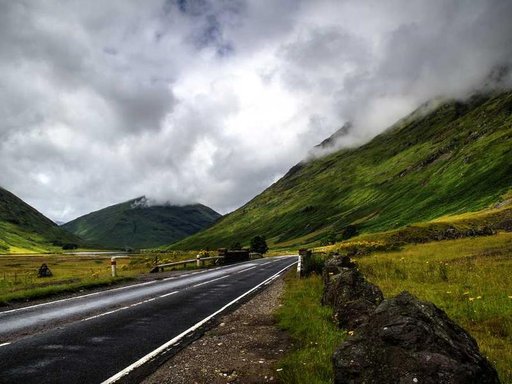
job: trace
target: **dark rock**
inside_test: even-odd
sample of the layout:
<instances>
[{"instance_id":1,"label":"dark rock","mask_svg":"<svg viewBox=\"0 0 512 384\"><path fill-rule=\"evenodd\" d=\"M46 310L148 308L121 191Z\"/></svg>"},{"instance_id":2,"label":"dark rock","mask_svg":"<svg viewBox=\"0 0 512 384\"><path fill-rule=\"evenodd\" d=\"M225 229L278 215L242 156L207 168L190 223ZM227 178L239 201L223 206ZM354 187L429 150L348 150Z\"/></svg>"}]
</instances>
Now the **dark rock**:
<instances>
[{"instance_id":1,"label":"dark rock","mask_svg":"<svg viewBox=\"0 0 512 384\"><path fill-rule=\"evenodd\" d=\"M334 305L335 288L336 282L341 272L348 269L357 269L357 264L351 261L350 257L346 256L342 256L336 253L334 256L325 262L322 272L322 276L324 287L324 291L322 299L322 305Z\"/></svg>"},{"instance_id":2,"label":"dark rock","mask_svg":"<svg viewBox=\"0 0 512 384\"><path fill-rule=\"evenodd\" d=\"M380 289L376 286L366 281L361 272L357 269L357 265L351 261L349 257L345 256L331 259L323 269L324 290L322 298L322 305L331 305L334 309L334 319L338 326L342 328L353 329L364 323L372 312L383 299L383 295Z\"/></svg>"},{"instance_id":3,"label":"dark rock","mask_svg":"<svg viewBox=\"0 0 512 384\"><path fill-rule=\"evenodd\" d=\"M337 303L334 308L334 315L333 313L334 320L338 327L349 330L353 330L366 323L378 304L378 302L366 300L367 299L358 299L351 301Z\"/></svg>"},{"instance_id":4,"label":"dark rock","mask_svg":"<svg viewBox=\"0 0 512 384\"><path fill-rule=\"evenodd\" d=\"M369 317L368 321L362 326L338 348L333 357L336 384L372 383L387 384L396 383L459 384L477 383L482 384L500 383L496 371L479 351L476 341L441 310L431 303L420 301L406 291L396 297L383 301Z\"/></svg>"},{"instance_id":5,"label":"dark rock","mask_svg":"<svg viewBox=\"0 0 512 384\"><path fill-rule=\"evenodd\" d=\"M505 220L500 224L500 228L508 232L512 232L512 220Z\"/></svg>"},{"instance_id":6,"label":"dark rock","mask_svg":"<svg viewBox=\"0 0 512 384\"><path fill-rule=\"evenodd\" d=\"M44 262L38 270L38 276L39 278L46 277L52 277L53 275L51 271L48 266L47 266Z\"/></svg>"}]
</instances>

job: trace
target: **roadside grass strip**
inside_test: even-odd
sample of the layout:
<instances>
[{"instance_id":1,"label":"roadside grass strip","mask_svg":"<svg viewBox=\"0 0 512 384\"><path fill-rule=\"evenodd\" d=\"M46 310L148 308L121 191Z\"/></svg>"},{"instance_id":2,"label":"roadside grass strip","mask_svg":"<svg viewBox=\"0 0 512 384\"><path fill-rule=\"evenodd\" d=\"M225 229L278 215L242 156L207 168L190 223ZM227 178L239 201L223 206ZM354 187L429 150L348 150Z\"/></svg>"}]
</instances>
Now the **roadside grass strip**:
<instances>
[{"instance_id":1,"label":"roadside grass strip","mask_svg":"<svg viewBox=\"0 0 512 384\"><path fill-rule=\"evenodd\" d=\"M322 294L323 284L320 276L316 275L307 278L297 279L295 273L289 272L285 279L286 287L281 306L277 313L279 327L287 331L293 339L295 349L289 353L278 363L277 372L279 379L282 383L301 384L332 383L334 378L331 357L336 347L344 340L346 332L336 328L332 320L332 308L320 305L320 299Z\"/></svg>"}]
</instances>

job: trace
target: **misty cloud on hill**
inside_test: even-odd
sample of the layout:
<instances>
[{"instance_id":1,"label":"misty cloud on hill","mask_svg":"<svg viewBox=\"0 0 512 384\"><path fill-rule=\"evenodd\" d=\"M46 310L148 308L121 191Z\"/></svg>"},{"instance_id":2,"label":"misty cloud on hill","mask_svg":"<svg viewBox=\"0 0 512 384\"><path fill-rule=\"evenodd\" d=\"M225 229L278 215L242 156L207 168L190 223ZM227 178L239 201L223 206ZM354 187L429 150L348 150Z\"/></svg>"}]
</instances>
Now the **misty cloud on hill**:
<instances>
[{"instance_id":1,"label":"misty cloud on hill","mask_svg":"<svg viewBox=\"0 0 512 384\"><path fill-rule=\"evenodd\" d=\"M490 72L512 64L512 3L506 0L425 2L420 0L314 1L283 0L187 1L102 1L36 2L20 0L0 3L0 183L54 220L66 221L96 209L144 195L150 199L180 204L200 202L222 213L235 209L283 175L291 166L307 156L309 150L350 121L352 126L336 143L336 148L362 144L426 101L438 97L463 97L488 81ZM510 74L503 74L500 85L510 86Z\"/></svg>"}]
</instances>

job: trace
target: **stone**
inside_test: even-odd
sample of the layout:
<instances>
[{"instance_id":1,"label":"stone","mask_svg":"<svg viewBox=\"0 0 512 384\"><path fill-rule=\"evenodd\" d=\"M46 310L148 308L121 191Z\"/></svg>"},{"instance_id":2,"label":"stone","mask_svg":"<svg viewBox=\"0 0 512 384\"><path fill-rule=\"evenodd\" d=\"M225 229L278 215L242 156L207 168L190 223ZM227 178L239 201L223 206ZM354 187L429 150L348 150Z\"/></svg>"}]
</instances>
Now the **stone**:
<instances>
[{"instance_id":1,"label":"stone","mask_svg":"<svg viewBox=\"0 0 512 384\"><path fill-rule=\"evenodd\" d=\"M327 262L323 271L324 290L322 298L322 305L331 305L334 309L334 319L336 323L340 328L353 329L365 323L369 316L377 306L384 299L381 290L376 286L368 282L357 268L357 264L352 262L349 257L344 256L340 258L334 258Z\"/></svg>"},{"instance_id":2,"label":"stone","mask_svg":"<svg viewBox=\"0 0 512 384\"><path fill-rule=\"evenodd\" d=\"M407 292L403 292L395 298L384 300L369 317L367 322L353 332L353 336L348 337L336 351L333 357L333 362L336 384L374 383L385 384L398 383L450 384L492 384L500 382L496 371L485 357L480 353L477 343L468 333L449 318L446 313L431 303L420 301Z\"/></svg>"},{"instance_id":3,"label":"stone","mask_svg":"<svg viewBox=\"0 0 512 384\"><path fill-rule=\"evenodd\" d=\"M38 276L39 278L46 277L52 277L53 275L49 267L48 267L44 262L38 270Z\"/></svg>"}]
</instances>

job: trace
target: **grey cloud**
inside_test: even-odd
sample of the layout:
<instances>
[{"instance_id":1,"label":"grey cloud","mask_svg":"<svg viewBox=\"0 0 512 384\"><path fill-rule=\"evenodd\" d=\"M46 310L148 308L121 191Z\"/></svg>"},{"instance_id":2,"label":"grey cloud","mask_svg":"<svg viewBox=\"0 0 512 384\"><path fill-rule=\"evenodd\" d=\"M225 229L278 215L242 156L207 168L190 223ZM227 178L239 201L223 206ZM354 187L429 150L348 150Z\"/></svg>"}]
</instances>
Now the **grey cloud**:
<instances>
[{"instance_id":1,"label":"grey cloud","mask_svg":"<svg viewBox=\"0 0 512 384\"><path fill-rule=\"evenodd\" d=\"M437 96L460 97L484 83L493 69L512 62L512 3L506 0L425 2L419 0L313 1L282 0L192 1L105 1L36 2L19 0L0 3L0 184L28 201L55 220L68 220L104 206L144 195L153 201L179 203L201 202L224 213L240 206L286 172L294 164L307 157L310 149L349 121L354 122L350 131L339 140L338 146L354 146L366 141L424 102Z\"/></svg>"}]
</instances>

